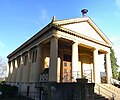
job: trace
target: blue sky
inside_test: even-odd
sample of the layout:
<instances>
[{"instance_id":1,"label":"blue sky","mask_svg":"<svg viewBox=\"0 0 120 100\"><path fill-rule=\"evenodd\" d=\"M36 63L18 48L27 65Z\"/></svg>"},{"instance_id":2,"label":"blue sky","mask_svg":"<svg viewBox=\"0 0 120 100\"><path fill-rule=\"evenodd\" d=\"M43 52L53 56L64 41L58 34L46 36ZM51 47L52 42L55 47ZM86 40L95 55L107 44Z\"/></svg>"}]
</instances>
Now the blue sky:
<instances>
[{"instance_id":1,"label":"blue sky","mask_svg":"<svg viewBox=\"0 0 120 100\"><path fill-rule=\"evenodd\" d=\"M120 33L120 0L0 0L0 56L4 58L23 43L31 37L51 21L53 16L55 15L57 19L61 19L81 17L81 11L83 8L87 8L89 10L88 15L88 16L92 18L93 20L99 27L107 36L113 43L114 44L113 46L115 50L116 56L118 60L118 64L120 65L120 39L119 41Z\"/></svg>"}]
</instances>

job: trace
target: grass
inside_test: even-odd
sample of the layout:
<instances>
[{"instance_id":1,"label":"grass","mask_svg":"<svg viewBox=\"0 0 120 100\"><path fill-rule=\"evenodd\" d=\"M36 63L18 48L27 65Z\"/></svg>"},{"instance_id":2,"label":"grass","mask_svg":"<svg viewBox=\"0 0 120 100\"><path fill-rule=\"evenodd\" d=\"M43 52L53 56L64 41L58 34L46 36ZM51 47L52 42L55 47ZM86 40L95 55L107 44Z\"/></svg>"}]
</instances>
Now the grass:
<instances>
[{"instance_id":1,"label":"grass","mask_svg":"<svg viewBox=\"0 0 120 100\"><path fill-rule=\"evenodd\" d=\"M32 99L22 96L16 96L12 97L0 97L0 100L32 100Z\"/></svg>"}]
</instances>

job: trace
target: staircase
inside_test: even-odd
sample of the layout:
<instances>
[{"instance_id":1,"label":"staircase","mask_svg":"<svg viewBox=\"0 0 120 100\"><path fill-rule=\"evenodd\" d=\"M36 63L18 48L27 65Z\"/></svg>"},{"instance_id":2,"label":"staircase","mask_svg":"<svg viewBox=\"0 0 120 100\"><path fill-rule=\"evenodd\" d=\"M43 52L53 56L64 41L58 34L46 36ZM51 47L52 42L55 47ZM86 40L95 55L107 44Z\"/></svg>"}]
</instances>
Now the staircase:
<instances>
[{"instance_id":1,"label":"staircase","mask_svg":"<svg viewBox=\"0 0 120 100\"><path fill-rule=\"evenodd\" d=\"M108 84L101 84L101 85L112 92L116 95L115 100L120 100L120 88L115 87L114 85Z\"/></svg>"},{"instance_id":2,"label":"staircase","mask_svg":"<svg viewBox=\"0 0 120 100\"><path fill-rule=\"evenodd\" d=\"M99 94L106 97L106 98L110 98L107 100L120 100L120 88L115 87L114 85L108 84L95 84L95 90L94 90L96 94Z\"/></svg>"},{"instance_id":3,"label":"staircase","mask_svg":"<svg viewBox=\"0 0 120 100\"><path fill-rule=\"evenodd\" d=\"M109 100L109 99L103 96L96 93L94 93L94 95L93 93L91 97L89 97L89 100Z\"/></svg>"}]
</instances>

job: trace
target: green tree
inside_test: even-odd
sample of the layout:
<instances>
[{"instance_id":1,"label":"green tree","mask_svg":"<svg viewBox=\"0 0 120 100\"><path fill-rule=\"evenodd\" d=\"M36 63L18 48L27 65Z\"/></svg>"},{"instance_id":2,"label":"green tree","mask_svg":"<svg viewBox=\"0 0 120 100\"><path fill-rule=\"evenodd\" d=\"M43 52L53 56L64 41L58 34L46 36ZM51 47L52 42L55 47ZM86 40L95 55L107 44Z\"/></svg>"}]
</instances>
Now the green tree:
<instances>
[{"instance_id":1,"label":"green tree","mask_svg":"<svg viewBox=\"0 0 120 100\"><path fill-rule=\"evenodd\" d=\"M110 57L111 61L111 65L113 78L118 79L119 75L118 70L119 67L117 63L117 58L115 56L114 48L113 50L112 48L110 49L111 51Z\"/></svg>"},{"instance_id":2,"label":"green tree","mask_svg":"<svg viewBox=\"0 0 120 100\"><path fill-rule=\"evenodd\" d=\"M7 65L6 61L1 57L0 58L0 81L3 81L5 78L6 77Z\"/></svg>"}]
</instances>

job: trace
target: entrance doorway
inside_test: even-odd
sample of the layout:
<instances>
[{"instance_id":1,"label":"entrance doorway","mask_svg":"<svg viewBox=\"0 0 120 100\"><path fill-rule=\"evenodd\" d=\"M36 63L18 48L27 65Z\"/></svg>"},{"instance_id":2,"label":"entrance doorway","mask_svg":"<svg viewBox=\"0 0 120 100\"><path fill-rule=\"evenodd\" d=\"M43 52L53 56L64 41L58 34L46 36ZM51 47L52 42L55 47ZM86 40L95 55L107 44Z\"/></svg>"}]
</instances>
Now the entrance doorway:
<instances>
[{"instance_id":1,"label":"entrance doorway","mask_svg":"<svg viewBox=\"0 0 120 100\"><path fill-rule=\"evenodd\" d=\"M91 64L83 64L83 76L87 78L89 82L92 82L92 71L90 65Z\"/></svg>"},{"instance_id":2,"label":"entrance doorway","mask_svg":"<svg viewBox=\"0 0 120 100\"><path fill-rule=\"evenodd\" d=\"M63 62L62 75L62 82L71 82L71 80L72 74L71 76L72 70L72 66L71 59L71 55L64 54L63 58Z\"/></svg>"}]
</instances>

